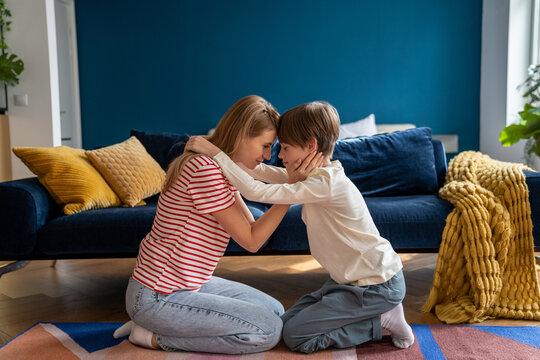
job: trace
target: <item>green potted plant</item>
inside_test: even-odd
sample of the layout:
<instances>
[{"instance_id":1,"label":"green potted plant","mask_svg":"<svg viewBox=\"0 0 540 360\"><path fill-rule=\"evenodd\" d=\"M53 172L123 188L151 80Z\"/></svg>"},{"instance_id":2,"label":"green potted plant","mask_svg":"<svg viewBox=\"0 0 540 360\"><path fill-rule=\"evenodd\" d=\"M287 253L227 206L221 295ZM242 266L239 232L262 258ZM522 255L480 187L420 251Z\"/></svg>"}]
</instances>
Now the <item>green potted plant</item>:
<instances>
[{"instance_id":1,"label":"green potted plant","mask_svg":"<svg viewBox=\"0 0 540 360\"><path fill-rule=\"evenodd\" d=\"M19 76L24 69L24 63L17 55L10 53L5 40L5 35L10 29L11 20L10 22L11 12L6 7L4 0L0 0L0 47L1 51L0 58L0 82L4 83L7 86L16 86L19 82ZM7 102L6 107L3 111L7 110Z\"/></svg>"},{"instance_id":2,"label":"green potted plant","mask_svg":"<svg viewBox=\"0 0 540 360\"><path fill-rule=\"evenodd\" d=\"M519 88L525 90L523 97L528 99L524 106L523 110L518 113L520 117L517 123L512 124L506 127L501 131L499 139L503 146L510 146L522 139L527 139L524 150L525 152L525 160L528 166L532 166L534 162L534 157L540 157L540 65L531 65L528 70L528 76L524 83Z\"/></svg>"}]
</instances>

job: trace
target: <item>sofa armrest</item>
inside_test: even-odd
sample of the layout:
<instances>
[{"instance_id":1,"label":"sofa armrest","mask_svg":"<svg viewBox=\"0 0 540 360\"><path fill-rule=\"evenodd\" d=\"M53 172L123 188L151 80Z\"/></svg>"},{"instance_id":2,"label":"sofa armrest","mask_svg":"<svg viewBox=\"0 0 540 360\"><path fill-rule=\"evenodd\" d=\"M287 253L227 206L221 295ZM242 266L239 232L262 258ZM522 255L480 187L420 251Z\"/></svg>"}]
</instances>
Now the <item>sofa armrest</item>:
<instances>
[{"instance_id":1,"label":"sofa armrest","mask_svg":"<svg viewBox=\"0 0 540 360\"><path fill-rule=\"evenodd\" d=\"M37 233L40 227L50 218L58 216L61 212L60 208L51 197L47 191L40 183L36 177L0 183L0 228L2 229L0 237L0 259L9 260L15 260L22 259L26 256L32 253L36 245Z\"/></svg>"},{"instance_id":2,"label":"sofa armrest","mask_svg":"<svg viewBox=\"0 0 540 360\"><path fill-rule=\"evenodd\" d=\"M432 139L431 141L433 146L434 152L435 167L437 175L437 179L439 188L440 188L444 185L447 171L448 171L446 153L443 142L437 139Z\"/></svg>"},{"instance_id":3,"label":"sofa armrest","mask_svg":"<svg viewBox=\"0 0 540 360\"><path fill-rule=\"evenodd\" d=\"M533 224L533 235L535 247L540 247L540 172L523 171L526 177L526 182L529 192L529 199L531 210L531 216Z\"/></svg>"}]
</instances>

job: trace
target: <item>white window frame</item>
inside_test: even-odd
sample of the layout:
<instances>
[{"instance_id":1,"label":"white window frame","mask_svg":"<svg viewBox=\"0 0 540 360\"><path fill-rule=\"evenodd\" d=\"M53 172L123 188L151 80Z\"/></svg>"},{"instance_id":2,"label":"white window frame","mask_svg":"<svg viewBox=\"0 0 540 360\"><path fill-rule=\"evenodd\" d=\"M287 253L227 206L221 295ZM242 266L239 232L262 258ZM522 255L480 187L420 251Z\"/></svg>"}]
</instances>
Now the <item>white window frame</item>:
<instances>
[{"instance_id":1,"label":"white window frame","mask_svg":"<svg viewBox=\"0 0 540 360\"><path fill-rule=\"evenodd\" d=\"M532 29L531 44L531 64L536 64L536 65L540 63L540 0L533 0L532 9L532 14L531 25Z\"/></svg>"}]
</instances>

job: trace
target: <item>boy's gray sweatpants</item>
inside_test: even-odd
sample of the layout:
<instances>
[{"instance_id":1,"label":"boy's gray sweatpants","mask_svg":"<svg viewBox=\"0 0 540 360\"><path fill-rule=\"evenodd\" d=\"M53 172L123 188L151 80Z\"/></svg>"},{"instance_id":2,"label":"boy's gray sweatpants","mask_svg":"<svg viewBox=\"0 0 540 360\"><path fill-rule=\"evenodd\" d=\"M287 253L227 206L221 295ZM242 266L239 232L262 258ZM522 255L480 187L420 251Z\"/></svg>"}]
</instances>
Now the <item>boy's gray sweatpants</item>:
<instances>
[{"instance_id":1,"label":"boy's gray sweatpants","mask_svg":"<svg viewBox=\"0 0 540 360\"><path fill-rule=\"evenodd\" d=\"M294 305L282 315L283 324L283 338L285 343L291 350L310 353L330 347L343 348L354 346L372 340L380 340L382 336L382 330L379 316L401 303L405 295L405 283L402 271L399 271L396 275L386 282L381 284L365 286L339 285L333 280L327 281L322 288L310 294L305 295Z\"/></svg>"}]
</instances>

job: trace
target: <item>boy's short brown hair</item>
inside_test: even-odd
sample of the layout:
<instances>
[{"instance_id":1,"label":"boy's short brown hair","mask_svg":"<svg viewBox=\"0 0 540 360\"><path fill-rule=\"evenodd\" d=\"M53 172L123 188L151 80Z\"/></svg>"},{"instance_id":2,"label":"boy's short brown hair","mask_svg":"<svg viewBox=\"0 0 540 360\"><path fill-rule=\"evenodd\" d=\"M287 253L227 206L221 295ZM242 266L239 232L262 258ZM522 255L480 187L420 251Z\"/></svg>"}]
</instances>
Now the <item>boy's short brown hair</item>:
<instances>
[{"instance_id":1,"label":"boy's short brown hair","mask_svg":"<svg viewBox=\"0 0 540 360\"><path fill-rule=\"evenodd\" d=\"M336 109L328 103L323 101L317 101L300 105L287 111L281 116L278 128L278 141L297 146L305 147L311 138L316 139L318 146L318 151L322 152L325 156L332 156L335 143L338 138L340 122L339 115Z\"/></svg>"}]
</instances>

